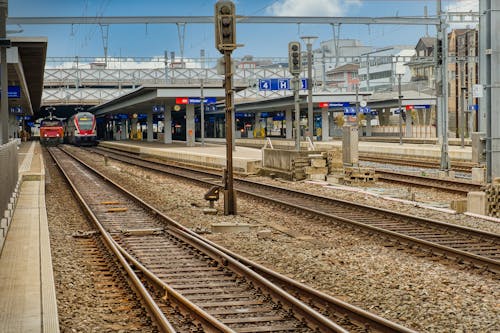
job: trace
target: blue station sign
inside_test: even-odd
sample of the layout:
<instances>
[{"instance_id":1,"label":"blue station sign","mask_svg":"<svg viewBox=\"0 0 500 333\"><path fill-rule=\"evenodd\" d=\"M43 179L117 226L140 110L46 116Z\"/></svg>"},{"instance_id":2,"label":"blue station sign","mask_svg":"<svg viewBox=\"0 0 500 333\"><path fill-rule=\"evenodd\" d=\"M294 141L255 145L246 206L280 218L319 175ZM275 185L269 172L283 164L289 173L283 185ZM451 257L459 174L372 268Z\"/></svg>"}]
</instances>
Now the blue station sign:
<instances>
[{"instance_id":1,"label":"blue station sign","mask_svg":"<svg viewBox=\"0 0 500 333\"><path fill-rule=\"evenodd\" d=\"M344 115L349 116L355 116L356 114L356 107L345 107L344 110ZM359 113L362 114L368 114L375 115L377 114L376 111L372 111L371 108L367 107L359 107Z\"/></svg>"},{"instance_id":2,"label":"blue station sign","mask_svg":"<svg viewBox=\"0 0 500 333\"><path fill-rule=\"evenodd\" d=\"M259 79L259 91L269 91L286 90L290 90L293 88L291 83L291 79L289 78L274 78L270 79ZM300 90L305 90L308 88L307 85L307 79L302 79L300 80L301 84Z\"/></svg>"},{"instance_id":3,"label":"blue station sign","mask_svg":"<svg viewBox=\"0 0 500 333\"><path fill-rule=\"evenodd\" d=\"M8 98L21 98L21 90L20 86L8 86Z\"/></svg>"}]
</instances>

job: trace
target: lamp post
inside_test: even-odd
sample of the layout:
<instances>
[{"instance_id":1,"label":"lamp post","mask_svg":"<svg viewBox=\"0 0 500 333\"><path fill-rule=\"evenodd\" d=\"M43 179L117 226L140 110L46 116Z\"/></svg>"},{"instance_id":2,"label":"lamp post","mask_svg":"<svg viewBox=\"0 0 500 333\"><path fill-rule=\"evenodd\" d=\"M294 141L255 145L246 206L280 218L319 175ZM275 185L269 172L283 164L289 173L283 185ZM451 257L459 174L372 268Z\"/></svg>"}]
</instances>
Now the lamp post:
<instances>
[{"instance_id":1,"label":"lamp post","mask_svg":"<svg viewBox=\"0 0 500 333\"><path fill-rule=\"evenodd\" d=\"M319 37L313 36L303 36L299 37L306 43L307 52L308 74L307 80L308 92L308 135L312 143L313 140L313 115L312 92L312 43Z\"/></svg>"},{"instance_id":2,"label":"lamp post","mask_svg":"<svg viewBox=\"0 0 500 333\"><path fill-rule=\"evenodd\" d=\"M401 146L403 142L402 139L402 97L403 97L401 93L401 81L402 73L397 73L398 79L398 97L399 117L399 143Z\"/></svg>"},{"instance_id":3,"label":"lamp post","mask_svg":"<svg viewBox=\"0 0 500 333\"><path fill-rule=\"evenodd\" d=\"M396 62L395 67L395 74L397 75L398 79L398 97L399 117L399 144L401 145L403 144L402 137L402 98L403 98L401 90L401 79L402 77L405 73L405 69L402 64Z\"/></svg>"}]
</instances>

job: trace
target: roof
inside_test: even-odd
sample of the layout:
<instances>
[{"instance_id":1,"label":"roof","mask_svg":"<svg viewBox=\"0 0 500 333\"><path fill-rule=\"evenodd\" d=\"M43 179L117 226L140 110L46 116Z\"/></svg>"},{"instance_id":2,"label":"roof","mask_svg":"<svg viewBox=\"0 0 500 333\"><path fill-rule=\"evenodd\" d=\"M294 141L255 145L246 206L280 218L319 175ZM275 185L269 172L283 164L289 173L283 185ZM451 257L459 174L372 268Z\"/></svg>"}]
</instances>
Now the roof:
<instances>
[{"instance_id":1,"label":"roof","mask_svg":"<svg viewBox=\"0 0 500 333\"><path fill-rule=\"evenodd\" d=\"M436 38L434 37L422 37L417 44L421 42L423 43L425 47L434 47L434 46L436 42Z\"/></svg>"},{"instance_id":2,"label":"roof","mask_svg":"<svg viewBox=\"0 0 500 333\"><path fill-rule=\"evenodd\" d=\"M332 74L332 73L349 72L357 72L360 66L359 64L351 63L350 64L346 64L335 68L329 71L327 71L327 73Z\"/></svg>"},{"instance_id":3,"label":"roof","mask_svg":"<svg viewBox=\"0 0 500 333\"><path fill-rule=\"evenodd\" d=\"M23 92L21 100L18 102L28 109L31 103L31 109L35 114L39 110L42 100L43 85L47 45L47 37L12 37L11 40L12 47L17 47L20 60L15 64L13 72L9 67L9 81L12 80L22 86L25 82L27 91Z\"/></svg>"}]
</instances>

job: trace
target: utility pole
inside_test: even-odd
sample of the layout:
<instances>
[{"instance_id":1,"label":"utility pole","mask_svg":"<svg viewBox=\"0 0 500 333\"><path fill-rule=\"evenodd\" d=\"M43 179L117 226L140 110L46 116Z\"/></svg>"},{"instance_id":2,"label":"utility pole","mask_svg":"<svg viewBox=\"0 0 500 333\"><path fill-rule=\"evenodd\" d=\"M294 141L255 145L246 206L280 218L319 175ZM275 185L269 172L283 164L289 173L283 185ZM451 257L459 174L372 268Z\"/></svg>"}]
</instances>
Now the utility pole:
<instances>
[{"instance_id":1,"label":"utility pole","mask_svg":"<svg viewBox=\"0 0 500 333\"><path fill-rule=\"evenodd\" d=\"M290 42L288 47L289 57L289 70L293 77L292 81L293 85L294 95L295 113L296 127L295 150L300 152L300 108L299 85L299 76L302 70L301 51L300 42Z\"/></svg>"},{"instance_id":2,"label":"utility pole","mask_svg":"<svg viewBox=\"0 0 500 333\"><path fill-rule=\"evenodd\" d=\"M226 168L223 179L224 185L224 215L236 215L236 195L233 186L233 155L232 157L233 145L232 120L234 104L233 103L233 91L232 82L233 76L231 62L231 53L237 47L236 42L236 23L235 6L233 2L228 0L219 0L215 5L215 40L216 48L223 54L224 58L225 78L224 82L226 103L225 108L226 132Z\"/></svg>"},{"instance_id":3,"label":"utility pole","mask_svg":"<svg viewBox=\"0 0 500 333\"><path fill-rule=\"evenodd\" d=\"M1 100L0 105L0 144L7 144L9 137L9 119L8 96L8 80L7 49L10 45L10 41L6 39L6 21L8 14L8 0L0 0L0 71L0 80L1 92L0 96Z\"/></svg>"},{"instance_id":4,"label":"utility pole","mask_svg":"<svg viewBox=\"0 0 500 333\"><path fill-rule=\"evenodd\" d=\"M398 73L400 74L397 74L398 78L398 97L399 117L399 144L401 145L403 144L402 135L402 96L403 98L401 91L401 80L402 74Z\"/></svg>"},{"instance_id":5,"label":"utility pole","mask_svg":"<svg viewBox=\"0 0 500 333\"><path fill-rule=\"evenodd\" d=\"M446 172L450 171L450 164L448 146L448 108L447 75L447 68L448 60L447 62L448 45L447 30L446 17L442 14L441 0L437 0L437 11L440 22L438 29L436 55L438 71L440 71L440 85L438 93L442 102L438 105L441 107L440 114L441 112L441 154L440 169Z\"/></svg>"},{"instance_id":6,"label":"utility pole","mask_svg":"<svg viewBox=\"0 0 500 333\"><path fill-rule=\"evenodd\" d=\"M168 52L166 49L164 52L164 60L165 76L165 82L167 85L169 81L168 66Z\"/></svg>"},{"instance_id":7,"label":"utility pole","mask_svg":"<svg viewBox=\"0 0 500 333\"><path fill-rule=\"evenodd\" d=\"M204 102L204 80L203 77L200 81L200 116L201 136L201 145L205 147L205 122L204 115L205 111Z\"/></svg>"},{"instance_id":8,"label":"utility pole","mask_svg":"<svg viewBox=\"0 0 500 333\"><path fill-rule=\"evenodd\" d=\"M308 76L307 80L308 84L308 135L312 144L313 141L314 125L313 113L312 92L313 79L312 78L312 43L319 37L311 36L302 36L301 38L306 44L307 49L308 71Z\"/></svg>"}]
</instances>

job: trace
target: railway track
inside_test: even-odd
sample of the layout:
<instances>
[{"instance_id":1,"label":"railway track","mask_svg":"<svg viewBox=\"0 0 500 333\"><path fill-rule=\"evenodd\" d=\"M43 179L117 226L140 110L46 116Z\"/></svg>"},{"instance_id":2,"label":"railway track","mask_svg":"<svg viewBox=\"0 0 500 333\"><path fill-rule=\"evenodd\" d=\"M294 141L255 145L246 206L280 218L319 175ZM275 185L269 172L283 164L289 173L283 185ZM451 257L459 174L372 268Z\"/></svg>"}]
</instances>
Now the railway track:
<instances>
[{"instance_id":1,"label":"railway track","mask_svg":"<svg viewBox=\"0 0 500 333\"><path fill-rule=\"evenodd\" d=\"M359 158L361 161L374 162L388 164L408 166L435 169L440 169L440 163L439 159L423 158L419 158L415 157L411 158L407 156L384 154L379 154L364 152L359 152ZM471 173L471 168L478 166L474 163L465 161L458 161L454 160L450 162L451 164L451 170L466 173ZM273 145L274 149L289 149L290 146L281 144L278 139ZM246 143L244 144L239 144L239 146L261 149L263 144L254 144Z\"/></svg>"},{"instance_id":2,"label":"railway track","mask_svg":"<svg viewBox=\"0 0 500 333\"><path fill-rule=\"evenodd\" d=\"M102 175L57 148L50 148L49 150L97 226L101 235L127 271L135 289L143 297L151 316L162 331L235 332L267 332L276 331L299 332L412 332L405 328L308 288L253 263L209 242L165 216L160 212L126 191ZM179 328L171 324L169 319L172 315L183 317L182 324L188 326ZM293 290L297 298L284 290ZM310 306L298 298L311 301ZM311 294L318 298L312 302ZM274 283L262 276L271 277Z\"/></svg>"},{"instance_id":3,"label":"railway track","mask_svg":"<svg viewBox=\"0 0 500 333\"><path fill-rule=\"evenodd\" d=\"M429 219L427 219L345 201L258 183L242 179L235 179L234 186L239 193L247 195L265 202L272 202L291 209L311 214L338 223L342 223L359 228L370 233L378 233L391 240L395 240L408 246L438 255L451 258L460 263L464 262L496 273L500 271L500 239L499 235ZM121 161L182 177L205 184L205 186L220 186L220 176L212 171L195 170L183 167L167 165L163 163L148 161L137 156L122 152L116 153L100 150L103 154Z\"/></svg>"},{"instance_id":4,"label":"railway track","mask_svg":"<svg viewBox=\"0 0 500 333\"><path fill-rule=\"evenodd\" d=\"M452 179L438 178L436 177L415 175L377 168L375 172L379 180L380 180L413 186L418 186L422 187L435 188L449 192L467 195L468 192L475 191L480 191L481 187L485 185L479 183L475 183L471 181L467 181Z\"/></svg>"},{"instance_id":5,"label":"railway track","mask_svg":"<svg viewBox=\"0 0 500 333\"><path fill-rule=\"evenodd\" d=\"M366 161L386 164L390 164L425 168L436 169L440 169L440 162L437 160L417 158L410 158L402 156L378 155L373 154L369 153L359 153L359 160ZM451 170L461 172L467 173L471 173L471 168L477 166L473 163L469 162L451 161Z\"/></svg>"}]
</instances>

